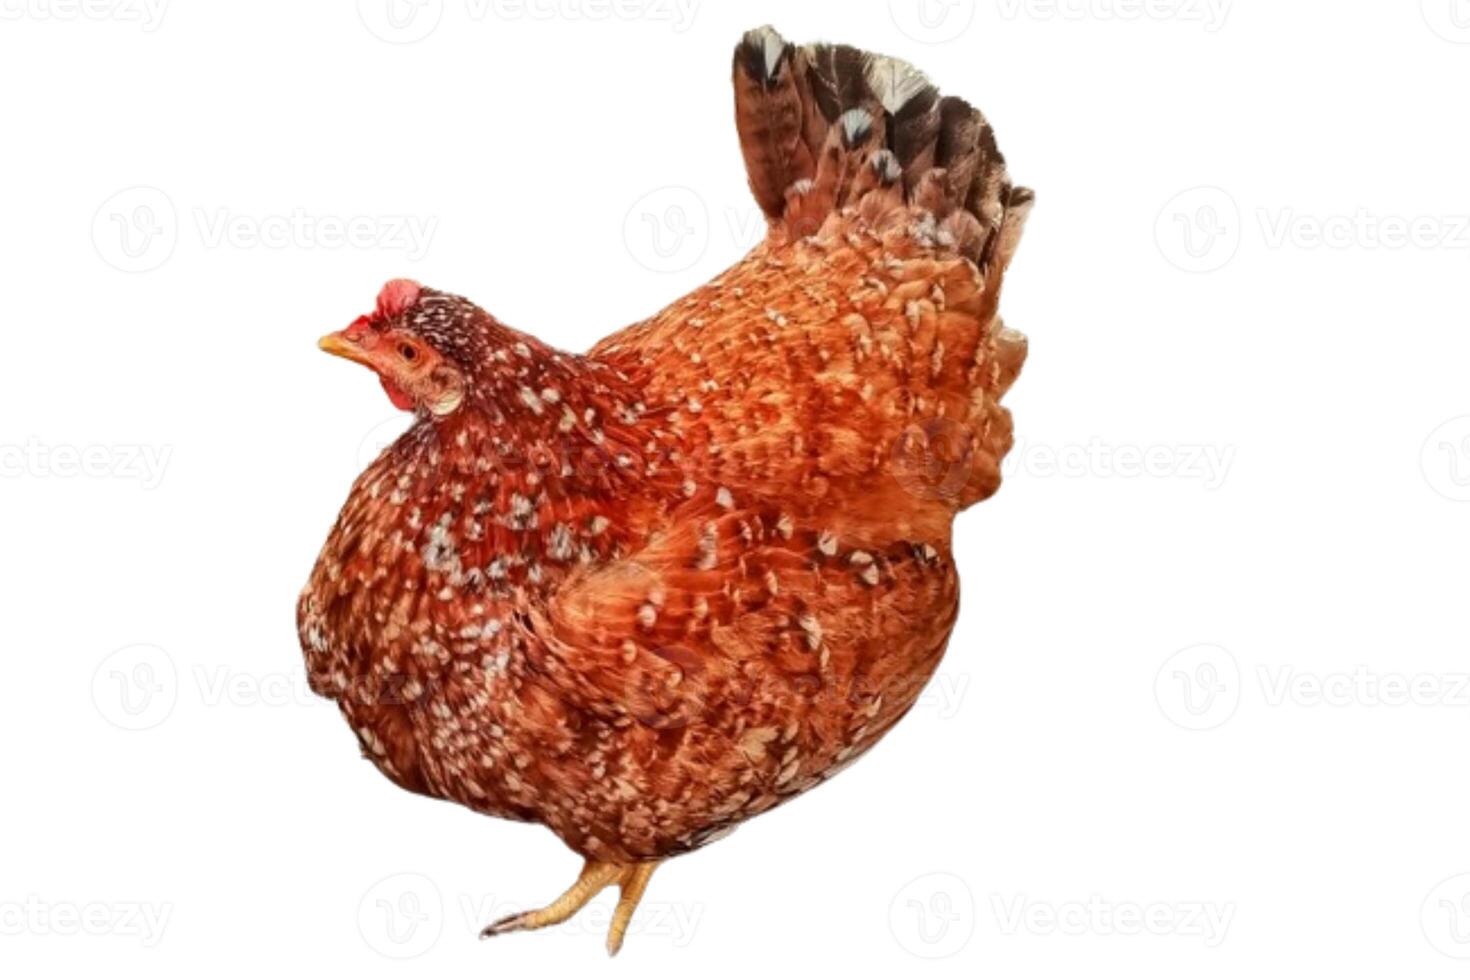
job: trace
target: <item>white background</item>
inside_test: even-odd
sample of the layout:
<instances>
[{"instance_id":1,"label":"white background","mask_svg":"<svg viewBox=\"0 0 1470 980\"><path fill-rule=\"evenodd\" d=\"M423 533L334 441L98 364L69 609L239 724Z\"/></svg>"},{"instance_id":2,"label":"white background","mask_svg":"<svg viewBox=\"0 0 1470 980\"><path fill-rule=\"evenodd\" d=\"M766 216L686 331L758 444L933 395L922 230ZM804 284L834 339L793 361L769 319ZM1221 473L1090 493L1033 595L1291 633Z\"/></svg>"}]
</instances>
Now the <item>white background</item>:
<instances>
[{"instance_id":1,"label":"white background","mask_svg":"<svg viewBox=\"0 0 1470 980\"><path fill-rule=\"evenodd\" d=\"M4 381L0 385L0 530L4 544L4 833L0 837L0 967L8 976L531 976L748 977L810 968L852 976L1019 977L1464 976L1470 936L1465 605L1470 479L1466 81L1470 81L1470 4L1246 0L880 0L870 3L542 0L406 4L331 4L0 0ZM315 338L369 308L381 281L402 274L471 296L505 320L574 350L668 302L735 260L759 235L730 120L729 52L742 29L770 20L792 39L837 39L907 57L990 114L1013 170L1040 198L1003 299L1008 321L1031 336L1031 362L1010 397L1020 440L1000 496L960 518L955 535L967 595L946 662L924 701L877 750L838 780L657 873L622 957L607 964L601 944L613 893L565 928L478 943L489 919L550 899L574 878L579 861L542 828L498 822L396 790L363 761L334 707L307 694L292 621L295 596L355 473L403 421L368 374L317 352Z\"/></svg>"}]
</instances>

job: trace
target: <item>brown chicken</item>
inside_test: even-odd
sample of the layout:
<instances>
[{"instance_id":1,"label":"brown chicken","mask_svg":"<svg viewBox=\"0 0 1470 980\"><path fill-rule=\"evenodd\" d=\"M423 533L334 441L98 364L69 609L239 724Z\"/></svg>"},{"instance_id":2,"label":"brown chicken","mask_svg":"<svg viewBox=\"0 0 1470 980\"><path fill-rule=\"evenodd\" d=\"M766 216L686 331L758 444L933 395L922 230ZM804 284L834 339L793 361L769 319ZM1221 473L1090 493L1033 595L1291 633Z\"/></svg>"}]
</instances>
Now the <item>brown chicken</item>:
<instances>
[{"instance_id":1,"label":"brown chicken","mask_svg":"<svg viewBox=\"0 0 1470 980\"><path fill-rule=\"evenodd\" d=\"M752 191L769 220L769 236L736 266L655 316L609 337L585 355L567 354L503 324L467 300L399 279L383 287L374 312L322 340L322 348L373 368L395 405L416 414L415 423L358 478L299 601L298 623L313 690L338 702L368 758L397 785L496 816L543 823L586 860L579 880L551 905L489 925L486 935L562 922L610 883L622 888L607 943L615 953L654 867L821 783L871 747L909 709L940 661L958 611L951 533L954 514L995 492L1013 428L999 401L1022 367L1026 341L997 317L998 292L1033 195L1010 184L988 123L964 100L942 96L910 65L839 45L793 46L766 27L748 33L734 51L735 117Z\"/></svg>"}]
</instances>

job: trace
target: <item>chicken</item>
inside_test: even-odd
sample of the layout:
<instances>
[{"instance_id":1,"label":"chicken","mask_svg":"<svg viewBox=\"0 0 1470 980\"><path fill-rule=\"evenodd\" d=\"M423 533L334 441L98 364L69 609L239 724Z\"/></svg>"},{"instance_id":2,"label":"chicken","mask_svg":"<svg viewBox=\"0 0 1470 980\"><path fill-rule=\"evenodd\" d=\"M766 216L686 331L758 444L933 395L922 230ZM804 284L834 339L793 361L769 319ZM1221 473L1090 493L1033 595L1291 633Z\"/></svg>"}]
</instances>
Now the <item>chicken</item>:
<instances>
[{"instance_id":1,"label":"chicken","mask_svg":"<svg viewBox=\"0 0 1470 980\"><path fill-rule=\"evenodd\" d=\"M958 586L950 535L955 514L996 491L1013 432L1000 401L1025 359L1025 340L997 317L998 293L1033 195L1010 184L988 123L961 98L943 97L909 64L838 45L794 46L767 26L745 34L734 55L735 118L752 192L769 220L769 236L733 268L651 318L610 336L585 355L568 354L507 326L467 300L402 279L385 285L372 312L320 341L322 348L374 369L395 406L416 413L411 427L358 478L298 602L299 631L313 691L337 701L368 759L398 786L499 817L543 823L586 861L577 883L549 905L489 925L485 936L562 922L610 883L621 887L607 942L615 953L656 864L714 841L744 821L814 787L862 755L908 711L938 664L957 616Z\"/></svg>"}]
</instances>

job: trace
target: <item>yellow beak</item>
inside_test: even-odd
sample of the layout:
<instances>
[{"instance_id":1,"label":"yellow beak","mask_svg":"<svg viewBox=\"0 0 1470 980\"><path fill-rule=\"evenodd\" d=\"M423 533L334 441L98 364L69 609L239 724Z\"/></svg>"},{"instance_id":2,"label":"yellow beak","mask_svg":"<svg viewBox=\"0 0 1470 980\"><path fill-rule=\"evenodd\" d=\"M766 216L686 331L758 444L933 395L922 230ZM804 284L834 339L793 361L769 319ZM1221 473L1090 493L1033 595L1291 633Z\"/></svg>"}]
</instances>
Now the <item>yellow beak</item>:
<instances>
[{"instance_id":1,"label":"yellow beak","mask_svg":"<svg viewBox=\"0 0 1470 980\"><path fill-rule=\"evenodd\" d=\"M319 348L328 353L365 365L371 366L367 353L359 344L347 338L342 330L323 336L319 341Z\"/></svg>"}]
</instances>

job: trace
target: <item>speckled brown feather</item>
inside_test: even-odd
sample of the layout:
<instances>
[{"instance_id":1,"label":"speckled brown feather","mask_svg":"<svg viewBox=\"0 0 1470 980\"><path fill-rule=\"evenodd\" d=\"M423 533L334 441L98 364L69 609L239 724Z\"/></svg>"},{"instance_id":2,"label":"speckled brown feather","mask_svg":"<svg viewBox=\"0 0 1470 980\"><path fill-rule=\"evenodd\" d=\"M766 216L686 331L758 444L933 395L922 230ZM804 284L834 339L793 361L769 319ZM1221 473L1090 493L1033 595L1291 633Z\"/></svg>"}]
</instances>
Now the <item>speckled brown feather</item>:
<instances>
[{"instance_id":1,"label":"speckled brown feather","mask_svg":"<svg viewBox=\"0 0 1470 980\"><path fill-rule=\"evenodd\" d=\"M959 608L950 529L956 513L996 491L1012 422L999 400L1021 369L1026 342L997 317L1000 281L1014 251L1031 194L1011 188L985 122L875 57L844 48L795 48L764 28L747 36L735 55L736 116L756 198L773 222L768 240L716 280L579 356L556 352L452 295L425 290L415 305L374 326L415 331L467 372L464 406L442 417L424 415L358 479L300 600L299 621L313 689L338 700L369 758L398 784L502 817L541 821L587 858L624 864L685 852L826 779L867 749L907 711L939 663ZM893 104L894 92L922 100L919 110Z\"/></svg>"}]
</instances>

